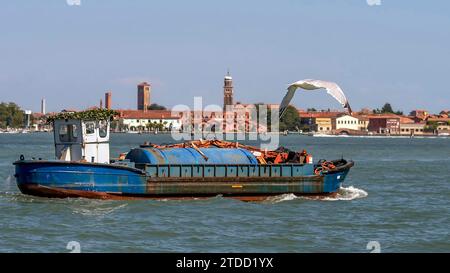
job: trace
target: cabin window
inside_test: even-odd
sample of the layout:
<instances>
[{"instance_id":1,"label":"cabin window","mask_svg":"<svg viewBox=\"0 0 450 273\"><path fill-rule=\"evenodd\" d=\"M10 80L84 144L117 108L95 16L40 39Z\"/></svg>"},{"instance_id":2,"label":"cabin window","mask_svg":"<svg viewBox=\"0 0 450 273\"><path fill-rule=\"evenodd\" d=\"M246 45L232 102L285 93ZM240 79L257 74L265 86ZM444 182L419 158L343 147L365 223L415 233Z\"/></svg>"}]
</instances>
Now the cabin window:
<instances>
[{"instance_id":1,"label":"cabin window","mask_svg":"<svg viewBox=\"0 0 450 273\"><path fill-rule=\"evenodd\" d=\"M100 121L99 124L99 135L101 138L105 138L106 137L108 133L108 129L107 122L105 121Z\"/></svg>"},{"instance_id":2,"label":"cabin window","mask_svg":"<svg viewBox=\"0 0 450 273\"><path fill-rule=\"evenodd\" d=\"M94 134L95 132L95 123L93 122L87 122L86 125L86 134Z\"/></svg>"},{"instance_id":3,"label":"cabin window","mask_svg":"<svg viewBox=\"0 0 450 273\"><path fill-rule=\"evenodd\" d=\"M71 125L71 129L72 133L73 141L77 141L78 135L78 130L77 125Z\"/></svg>"},{"instance_id":4,"label":"cabin window","mask_svg":"<svg viewBox=\"0 0 450 273\"><path fill-rule=\"evenodd\" d=\"M67 125L62 125L61 127L60 125L59 131L59 135L60 141L64 142L68 142L68 130Z\"/></svg>"},{"instance_id":5,"label":"cabin window","mask_svg":"<svg viewBox=\"0 0 450 273\"><path fill-rule=\"evenodd\" d=\"M61 125L59 129L59 138L61 142L76 142L78 138L78 130L76 125L72 124L69 124L65 125Z\"/></svg>"}]
</instances>

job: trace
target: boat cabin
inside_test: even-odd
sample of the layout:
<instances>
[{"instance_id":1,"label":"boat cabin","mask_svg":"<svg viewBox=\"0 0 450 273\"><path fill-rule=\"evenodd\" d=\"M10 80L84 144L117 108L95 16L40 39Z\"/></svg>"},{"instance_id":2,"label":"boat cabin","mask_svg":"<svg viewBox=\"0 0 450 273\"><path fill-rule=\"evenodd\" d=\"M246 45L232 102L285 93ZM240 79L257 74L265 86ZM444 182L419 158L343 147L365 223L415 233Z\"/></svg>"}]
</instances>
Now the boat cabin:
<instances>
[{"instance_id":1,"label":"boat cabin","mask_svg":"<svg viewBox=\"0 0 450 273\"><path fill-rule=\"evenodd\" d=\"M110 133L110 124L109 120L92 120L70 119L56 119L53 124L54 133L55 153L56 159L66 161L76 161L98 163L109 163L110 161L109 143Z\"/></svg>"}]
</instances>

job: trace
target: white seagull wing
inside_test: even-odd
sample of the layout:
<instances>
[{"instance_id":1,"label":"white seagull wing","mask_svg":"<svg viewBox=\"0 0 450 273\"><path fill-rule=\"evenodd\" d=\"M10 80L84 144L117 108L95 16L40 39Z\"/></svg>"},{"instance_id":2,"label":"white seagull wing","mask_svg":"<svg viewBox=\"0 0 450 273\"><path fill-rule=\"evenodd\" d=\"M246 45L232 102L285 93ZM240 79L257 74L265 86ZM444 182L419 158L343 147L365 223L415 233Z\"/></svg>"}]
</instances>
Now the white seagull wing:
<instances>
[{"instance_id":1,"label":"white seagull wing","mask_svg":"<svg viewBox=\"0 0 450 273\"><path fill-rule=\"evenodd\" d=\"M288 86L288 90L283 99L280 105L279 112L280 119L282 117L287 109L288 106L294 95L294 94L298 87L293 85Z\"/></svg>"},{"instance_id":2,"label":"white seagull wing","mask_svg":"<svg viewBox=\"0 0 450 273\"><path fill-rule=\"evenodd\" d=\"M326 89L327 93L337 100L343 107L348 109L351 114L351 109L347 99L344 93L340 87L336 83L320 80L307 79L305 80L298 81L289 85L287 94L285 96L280 106L280 118L282 117L294 94L297 89L300 88L305 90L309 90Z\"/></svg>"}]
</instances>

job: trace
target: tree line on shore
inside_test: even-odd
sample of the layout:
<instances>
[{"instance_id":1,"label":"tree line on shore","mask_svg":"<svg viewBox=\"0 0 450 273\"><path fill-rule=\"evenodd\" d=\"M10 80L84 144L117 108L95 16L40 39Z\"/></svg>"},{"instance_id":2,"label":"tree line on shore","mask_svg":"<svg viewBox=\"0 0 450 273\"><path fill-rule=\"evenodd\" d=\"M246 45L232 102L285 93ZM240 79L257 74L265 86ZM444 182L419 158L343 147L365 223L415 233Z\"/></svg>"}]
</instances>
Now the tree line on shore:
<instances>
[{"instance_id":1,"label":"tree line on shore","mask_svg":"<svg viewBox=\"0 0 450 273\"><path fill-rule=\"evenodd\" d=\"M3 102L1 103L0 104L0 128L19 128L24 126L25 116L25 114L23 110L16 104L12 102L7 103Z\"/></svg>"}]
</instances>

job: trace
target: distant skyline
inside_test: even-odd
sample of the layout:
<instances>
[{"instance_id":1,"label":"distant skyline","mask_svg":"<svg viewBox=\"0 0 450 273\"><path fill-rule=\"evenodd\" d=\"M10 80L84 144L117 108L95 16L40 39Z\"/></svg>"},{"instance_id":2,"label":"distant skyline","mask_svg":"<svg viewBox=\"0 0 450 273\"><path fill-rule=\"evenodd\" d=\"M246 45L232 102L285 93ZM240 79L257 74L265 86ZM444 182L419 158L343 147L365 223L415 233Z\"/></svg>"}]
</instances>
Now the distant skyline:
<instances>
[{"instance_id":1,"label":"distant skyline","mask_svg":"<svg viewBox=\"0 0 450 273\"><path fill-rule=\"evenodd\" d=\"M289 83L303 79L312 78L333 81L341 86L355 111L364 107L381 108L387 101L396 109L407 113L416 108L437 112L450 108L450 88L444 82L450 73L450 2L441 0L433 1L381 0L379 5L369 5L366 0L333 1L317 0L264 1L162 1L158 3L143 0L127 1L114 0L108 1L81 0L79 5L69 5L66 0L48 1L3 1L0 10L0 102L16 102L24 109L40 112L41 98L46 98L47 112L58 111L67 108L83 109L98 104L106 92L112 90L112 108L136 109L138 83L144 81L152 83L151 102L171 107L177 104L193 105L194 96L202 96L205 104L223 105L223 78L229 69L234 81L234 99L243 103L280 103ZM340 109L339 104L324 92L299 92L291 102L298 108Z\"/></svg>"}]
</instances>

